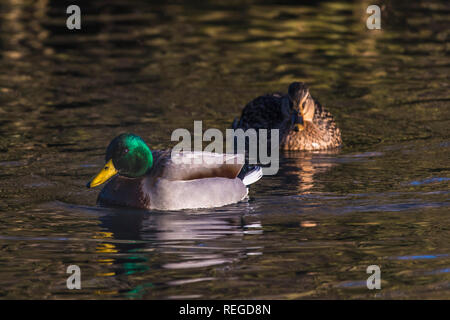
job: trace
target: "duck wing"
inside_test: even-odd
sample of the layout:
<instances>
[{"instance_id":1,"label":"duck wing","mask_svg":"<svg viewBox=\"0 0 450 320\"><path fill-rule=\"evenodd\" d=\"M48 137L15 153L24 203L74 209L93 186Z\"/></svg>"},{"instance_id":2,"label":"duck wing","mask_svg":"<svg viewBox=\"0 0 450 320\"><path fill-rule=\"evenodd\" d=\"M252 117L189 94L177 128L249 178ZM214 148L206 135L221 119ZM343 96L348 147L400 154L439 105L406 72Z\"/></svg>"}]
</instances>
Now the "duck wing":
<instances>
[{"instance_id":1,"label":"duck wing","mask_svg":"<svg viewBox=\"0 0 450 320\"><path fill-rule=\"evenodd\" d=\"M331 113L326 110L318 101L314 99L315 105L315 111L314 115L313 122L322 137L324 141L326 141L327 148L340 146L342 143L341 133Z\"/></svg>"},{"instance_id":2,"label":"duck wing","mask_svg":"<svg viewBox=\"0 0 450 320\"><path fill-rule=\"evenodd\" d=\"M241 170L244 162L242 154L223 154L207 152L190 152L186 151L178 152L172 152L168 150L166 151L157 151L153 152L154 160L154 167L152 171L155 176L171 180L191 180L209 178L224 178L235 179Z\"/></svg>"},{"instance_id":3,"label":"duck wing","mask_svg":"<svg viewBox=\"0 0 450 320\"><path fill-rule=\"evenodd\" d=\"M243 109L240 120L233 123L233 129L242 128L240 129L246 130L250 128L259 129L270 129L281 128L286 120L289 116L282 107L283 105L284 96L278 93L274 93L258 97L247 104ZM286 102L291 103L286 100Z\"/></svg>"}]
</instances>

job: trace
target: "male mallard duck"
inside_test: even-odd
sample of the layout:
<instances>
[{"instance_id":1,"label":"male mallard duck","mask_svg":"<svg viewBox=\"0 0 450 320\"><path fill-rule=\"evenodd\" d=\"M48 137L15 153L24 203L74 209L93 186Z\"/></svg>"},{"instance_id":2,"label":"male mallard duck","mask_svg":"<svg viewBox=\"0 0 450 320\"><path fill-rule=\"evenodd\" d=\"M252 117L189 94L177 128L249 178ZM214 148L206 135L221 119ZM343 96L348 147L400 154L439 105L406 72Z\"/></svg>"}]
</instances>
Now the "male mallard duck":
<instances>
[{"instance_id":1,"label":"male mallard duck","mask_svg":"<svg viewBox=\"0 0 450 320\"><path fill-rule=\"evenodd\" d=\"M310 94L306 84L299 82L294 82L289 85L288 94L284 95L276 93L261 96L248 103L244 108L240 120L236 118L232 125L233 129L242 128L244 131L251 128L256 129L279 129L280 148L284 150L322 150L341 146L342 142L340 131L336 125L331 114L324 109Z\"/></svg>"},{"instance_id":2,"label":"male mallard duck","mask_svg":"<svg viewBox=\"0 0 450 320\"><path fill-rule=\"evenodd\" d=\"M100 193L97 201L99 205L114 206L124 206L140 208L163 210L172 210L216 207L238 202L244 199L248 193L247 185L251 184L259 180L262 175L262 168L256 167L247 173L242 180L237 177L242 167L242 161L238 161L238 155L209 153L205 152L177 152L172 156L170 150L152 152L142 138L133 134L121 134L112 140L106 150L106 164L99 174L88 183L87 187L91 188L102 184L111 178Z\"/></svg>"}]
</instances>

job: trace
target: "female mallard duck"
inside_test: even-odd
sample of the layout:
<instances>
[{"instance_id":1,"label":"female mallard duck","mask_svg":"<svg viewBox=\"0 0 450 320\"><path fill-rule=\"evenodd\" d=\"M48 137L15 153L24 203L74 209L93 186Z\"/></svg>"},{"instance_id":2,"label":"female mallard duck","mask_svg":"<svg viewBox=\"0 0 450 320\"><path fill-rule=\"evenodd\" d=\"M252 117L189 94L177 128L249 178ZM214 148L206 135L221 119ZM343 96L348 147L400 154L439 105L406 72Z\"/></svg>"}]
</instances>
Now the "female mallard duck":
<instances>
[{"instance_id":1,"label":"female mallard duck","mask_svg":"<svg viewBox=\"0 0 450 320\"><path fill-rule=\"evenodd\" d=\"M100 185L112 178L105 186L98 196L98 204L108 206L122 206L162 210L171 210L216 207L238 202L244 199L248 193L247 185L251 184L259 180L262 175L262 168L256 167L247 173L242 180L237 177L243 165L238 155L207 153L209 152L181 152L173 153L169 150L165 151L151 151L145 142L139 136L132 134L121 134L112 140L106 151L105 166L86 186L90 188Z\"/></svg>"},{"instance_id":2,"label":"female mallard duck","mask_svg":"<svg viewBox=\"0 0 450 320\"><path fill-rule=\"evenodd\" d=\"M292 82L289 87L287 96L276 93L258 97L246 105L242 112L241 119L236 119L233 123L233 129L279 129L280 148L284 150L320 150L338 147L342 145L342 141L339 128L337 127L331 114L324 109L310 94L306 84L299 82Z\"/></svg>"}]
</instances>

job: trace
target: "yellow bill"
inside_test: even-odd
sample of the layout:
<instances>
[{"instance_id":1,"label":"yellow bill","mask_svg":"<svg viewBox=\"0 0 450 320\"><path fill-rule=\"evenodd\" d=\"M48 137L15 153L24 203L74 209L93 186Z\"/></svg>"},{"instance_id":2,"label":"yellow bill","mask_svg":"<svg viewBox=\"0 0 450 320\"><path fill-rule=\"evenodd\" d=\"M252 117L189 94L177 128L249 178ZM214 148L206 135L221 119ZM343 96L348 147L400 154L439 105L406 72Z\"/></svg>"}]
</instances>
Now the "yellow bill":
<instances>
[{"instance_id":1,"label":"yellow bill","mask_svg":"<svg viewBox=\"0 0 450 320\"><path fill-rule=\"evenodd\" d=\"M87 185L88 188L92 188L102 184L118 173L113 164L112 159L110 159L105 165L101 171L90 181Z\"/></svg>"}]
</instances>

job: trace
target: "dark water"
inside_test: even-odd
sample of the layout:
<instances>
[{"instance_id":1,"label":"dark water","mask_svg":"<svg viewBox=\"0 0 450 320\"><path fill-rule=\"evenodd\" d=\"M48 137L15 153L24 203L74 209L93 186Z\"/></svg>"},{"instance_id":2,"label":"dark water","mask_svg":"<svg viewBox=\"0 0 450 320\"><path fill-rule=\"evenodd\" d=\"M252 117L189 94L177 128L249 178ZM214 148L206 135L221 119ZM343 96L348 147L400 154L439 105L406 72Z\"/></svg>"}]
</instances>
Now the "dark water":
<instances>
[{"instance_id":1,"label":"dark water","mask_svg":"<svg viewBox=\"0 0 450 320\"><path fill-rule=\"evenodd\" d=\"M202 1L162 3L143 1L95 1L2 0L0 7L0 298L264 298L287 299L316 298L450 298L450 241L449 190L450 180L449 41L450 9L445 1L397 1L382 6L382 31L368 31L365 24L368 1L340 2L286 2L280 5L267 1ZM249 201L212 210L171 212L165 213L95 207L95 202L99 189L87 190L85 184L103 164L104 149L112 137L127 130L141 135L154 150L175 145L169 138L175 128L193 128L193 120L203 120L204 127L226 129L248 100L266 92L284 90L292 80L304 80L312 87L312 94L334 114L343 134L345 147L334 153L283 153L279 175L266 177L251 188ZM65 28L66 4L79 4L82 11L82 31L70 31ZM75 263L82 269L82 290L66 289L66 267ZM370 265L381 266L382 290L366 289L366 268Z\"/></svg>"}]
</instances>

